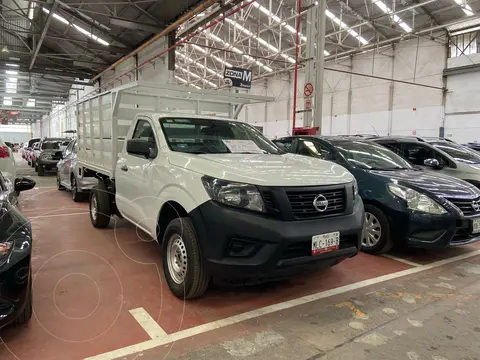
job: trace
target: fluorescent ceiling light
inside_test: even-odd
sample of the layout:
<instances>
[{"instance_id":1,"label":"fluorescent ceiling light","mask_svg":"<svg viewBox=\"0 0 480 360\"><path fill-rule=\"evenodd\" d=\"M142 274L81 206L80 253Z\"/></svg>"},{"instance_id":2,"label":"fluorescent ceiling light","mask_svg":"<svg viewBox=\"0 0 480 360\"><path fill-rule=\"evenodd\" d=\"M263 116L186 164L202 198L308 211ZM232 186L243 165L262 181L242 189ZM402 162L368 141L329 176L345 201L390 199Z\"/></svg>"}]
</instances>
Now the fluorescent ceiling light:
<instances>
[{"instance_id":1,"label":"fluorescent ceiling light","mask_svg":"<svg viewBox=\"0 0 480 360\"><path fill-rule=\"evenodd\" d=\"M26 106L29 107L35 107L35 103L36 103L35 99L28 99Z\"/></svg>"},{"instance_id":2,"label":"fluorescent ceiling light","mask_svg":"<svg viewBox=\"0 0 480 360\"><path fill-rule=\"evenodd\" d=\"M454 0L457 4L461 6L462 9L467 16L471 16L474 15L473 8L472 10L471 6L466 3L466 1L462 0Z\"/></svg>"},{"instance_id":3,"label":"fluorescent ceiling light","mask_svg":"<svg viewBox=\"0 0 480 360\"><path fill-rule=\"evenodd\" d=\"M369 43L366 39L359 35L356 31L352 29L332 13L328 10L326 10L326 16L329 18L341 28L346 30L348 34L357 39L363 45L365 45Z\"/></svg>"},{"instance_id":4,"label":"fluorescent ceiling light","mask_svg":"<svg viewBox=\"0 0 480 360\"><path fill-rule=\"evenodd\" d=\"M286 30L295 35L297 32L295 28L287 23L271 12L268 9L261 5L256 1L255 0L252 4L252 5L266 15L271 18L285 28ZM305 36L300 32L299 31L299 35L302 41L306 42L307 41L307 37ZM330 55L329 51L324 50L324 55L326 56ZM286 58L288 61L292 63L292 61L288 59L284 56L282 54L282 57ZM294 60L293 64L296 61Z\"/></svg>"},{"instance_id":5,"label":"fluorescent ceiling light","mask_svg":"<svg viewBox=\"0 0 480 360\"><path fill-rule=\"evenodd\" d=\"M18 81L18 79L16 78L7 78L7 81L17 83Z\"/></svg>"},{"instance_id":6,"label":"fluorescent ceiling light","mask_svg":"<svg viewBox=\"0 0 480 360\"><path fill-rule=\"evenodd\" d=\"M36 2L31 2L29 7L28 16L29 20L33 20L35 7L36 7Z\"/></svg>"},{"instance_id":7,"label":"fluorescent ceiling light","mask_svg":"<svg viewBox=\"0 0 480 360\"><path fill-rule=\"evenodd\" d=\"M14 89L12 89L6 88L6 92L9 93L16 94L17 92L16 88Z\"/></svg>"},{"instance_id":8,"label":"fluorescent ceiling light","mask_svg":"<svg viewBox=\"0 0 480 360\"><path fill-rule=\"evenodd\" d=\"M55 13L52 16L56 19L68 26L70 26L74 28L81 33L90 38L105 46L109 46L109 43L93 34L89 31L75 24L70 23L69 21L59 15ZM42 10L49 15L50 11L49 10L43 7L42 6Z\"/></svg>"},{"instance_id":9,"label":"fluorescent ceiling light","mask_svg":"<svg viewBox=\"0 0 480 360\"><path fill-rule=\"evenodd\" d=\"M205 79L204 79L200 76L192 72L191 72L184 68L180 66L176 65L177 69L178 68L187 74L188 74L193 77L198 79L207 84L213 87L217 88L217 85Z\"/></svg>"},{"instance_id":10,"label":"fluorescent ceiling light","mask_svg":"<svg viewBox=\"0 0 480 360\"><path fill-rule=\"evenodd\" d=\"M244 57L250 62L254 62L258 65L263 68L268 72L273 72L273 69L272 69L261 62L256 60L252 57L246 54L245 54L239 49L226 42L222 39L211 33L210 31L206 30L204 33L209 37L215 41L217 41L221 43L229 49L230 49L238 54L242 55Z\"/></svg>"},{"instance_id":11,"label":"fluorescent ceiling light","mask_svg":"<svg viewBox=\"0 0 480 360\"><path fill-rule=\"evenodd\" d=\"M13 67L19 67L20 65L19 64L7 63L6 66Z\"/></svg>"},{"instance_id":12,"label":"fluorescent ceiling light","mask_svg":"<svg viewBox=\"0 0 480 360\"><path fill-rule=\"evenodd\" d=\"M405 30L404 31L409 33L412 32L412 28L404 22L395 14L393 14L392 10L383 3L382 0L373 0L373 3L381 10L385 13L389 15L391 19L401 27Z\"/></svg>"},{"instance_id":13,"label":"fluorescent ceiling light","mask_svg":"<svg viewBox=\"0 0 480 360\"><path fill-rule=\"evenodd\" d=\"M6 70L5 73L9 75L18 75L18 71L10 70Z\"/></svg>"},{"instance_id":14,"label":"fluorescent ceiling light","mask_svg":"<svg viewBox=\"0 0 480 360\"><path fill-rule=\"evenodd\" d=\"M194 60L187 56L179 52L176 52L176 54L183 58L186 61L192 63L201 68L206 70L207 72L216 76L223 79L223 75L220 74L208 67L204 65L199 62Z\"/></svg>"},{"instance_id":15,"label":"fluorescent ceiling light","mask_svg":"<svg viewBox=\"0 0 480 360\"><path fill-rule=\"evenodd\" d=\"M216 56L212 54L208 54L208 51L201 47L197 45L192 43L187 43L196 49L204 54L207 54L214 59L219 62L228 67L233 67L233 65L217 56Z\"/></svg>"},{"instance_id":16,"label":"fluorescent ceiling light","mask_svg":"<svg viewBox=\"0 0 480 360\"><path fill-rule=\"evenodd\" d=\"M175 78L185 84L189 83L188 82L188 81L176 75L175 74ZM191 84L189 85L198 89L202 89L200 87L194 84Z\"/></svg>"},{"instance_id":17,"label":"fluorescent ceiling light","mask_svg":"<svg viewBox=\"0 0 480 360\"><path fill-rule=\"evenodd\" d=\"M12 106L12 100L6 100L4 97L3 105L6 106L4 105L8 106Z\"/></svg>"}]
</instances>

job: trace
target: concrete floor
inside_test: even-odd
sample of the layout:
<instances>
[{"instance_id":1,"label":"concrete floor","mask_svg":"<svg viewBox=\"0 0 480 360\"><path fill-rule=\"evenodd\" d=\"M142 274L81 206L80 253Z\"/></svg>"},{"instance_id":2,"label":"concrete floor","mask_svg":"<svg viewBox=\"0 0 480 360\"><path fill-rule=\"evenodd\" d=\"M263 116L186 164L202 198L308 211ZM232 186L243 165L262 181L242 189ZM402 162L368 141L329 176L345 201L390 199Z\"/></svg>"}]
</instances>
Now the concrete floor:
<instances>
[{"instance_id":1,"label":"concrete floor","mask_svg":"<svg viewBox=\"0 0 480 360\"><path fill-rule=\"evenodd\" d=\"M211 288L202 299L185 303L173 297L164 283L158 245L124 220L114 221L109 229L97 230L91 226L88 216L88 204L71 202L70 193L56 190L54 174L39 178L36 189L22 195L20 208L31 219L34 233L34 318L27 326L6 328L1 334L0 360L141 359L146 360L169 359L297 359L302 360L325 359L396 359L469 360L480 359L480 244L437 251L414 251L382 257L361 254L333 268L286 282L251 288ZM33 175L33 171L20 158L18 175Z\"/></svg>"}]
</instances>

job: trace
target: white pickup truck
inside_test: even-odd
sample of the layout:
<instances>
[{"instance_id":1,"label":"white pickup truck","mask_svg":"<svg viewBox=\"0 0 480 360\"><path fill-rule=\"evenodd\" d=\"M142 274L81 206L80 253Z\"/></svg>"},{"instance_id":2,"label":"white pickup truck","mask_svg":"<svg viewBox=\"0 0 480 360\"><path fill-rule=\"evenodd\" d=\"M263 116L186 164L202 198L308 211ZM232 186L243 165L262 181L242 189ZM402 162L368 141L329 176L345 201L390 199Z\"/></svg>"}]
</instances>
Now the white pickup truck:
<instances>
[{"instance_id":1,"label":"white pickup truck","mask_svg":"<svg viewBox=\"0 0 480 360\"><path fill-rule=\"evenodd\" d=\"M264 97L218 91L195 90L173 85L156 85L136 82L93 97L77 105L78 160L84 174L94 174L100 181L90 194L90 215L92 224L98 228L108 227L112 214L123 217L147 233L161 244L165 278L172 292L180 298L191 299L202 295L212 279L221 283L248 284L295 276L316 268L329 267L357 254L359 250L364 212L354 177L341 166L317 159L284 153L252 126L233 120L244 105L272 100ZM226 114L220 119L217 114Z\"/></svg>"}]
</instances>

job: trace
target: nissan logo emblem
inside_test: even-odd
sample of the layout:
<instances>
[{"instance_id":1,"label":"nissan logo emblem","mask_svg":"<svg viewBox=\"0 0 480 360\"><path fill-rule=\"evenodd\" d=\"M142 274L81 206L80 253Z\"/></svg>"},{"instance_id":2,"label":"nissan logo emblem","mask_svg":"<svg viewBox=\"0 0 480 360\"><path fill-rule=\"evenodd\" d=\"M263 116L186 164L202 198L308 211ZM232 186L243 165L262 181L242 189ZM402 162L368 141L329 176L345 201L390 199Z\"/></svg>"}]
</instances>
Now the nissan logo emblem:
<instances>
[{"instance_id":1,"label":"nissan logo emblem","mask_svg":"<svg viewBox=\"0 0 480 360\"><path fill-rule=\"evenodd\" d=\"M319 212L323 212L327 209L328 205L328 201L325 196L324 197L321 193L314 198L313 203L314 208ZM480 205L476 205L479 206L480 206Z\"/></svg>"},{"instance_id":2,"label":"nissan logo emblem","mask_svg":"<svg viewBox=\"0 0 480 360\"><path fill-rule=\"evenodd\" d=\"M471 205L474 211L480 211L480 201L476 200L474 200Z\"/></svg>"}]
</instances>

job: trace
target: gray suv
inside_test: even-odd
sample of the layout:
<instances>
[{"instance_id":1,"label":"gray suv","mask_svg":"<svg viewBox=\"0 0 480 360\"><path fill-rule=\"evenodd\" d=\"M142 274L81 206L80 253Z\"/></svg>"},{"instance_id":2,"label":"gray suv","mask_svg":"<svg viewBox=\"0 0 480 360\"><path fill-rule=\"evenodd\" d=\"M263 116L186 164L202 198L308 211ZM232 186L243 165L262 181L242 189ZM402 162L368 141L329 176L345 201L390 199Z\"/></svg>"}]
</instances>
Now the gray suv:
<instances>
[{"instance_id":1,"label":"gray suv","mask_svg":"<svg viewBox=\"0 0 480 360\"><path fill-rule=\"evenodd\" d=\"M40 141L39 148L40 152L38 156L35 161L35 171L37 171L39 176L44 176L46 170L47 171L56 170L58 161L62 158L62 153L70 140L63 138L45 138Z\"/></svg>"},{"instance_id":2,"label":"gray suv","mask_svg":"<svg viewBox=\"0 0 480 360\"><path fill-rule=\"evenodd\" d=\"M425 170L437 172L464 180L480 188L480 154L469 148L452 141L440 138L425 138L399 137L391 136L393 137L379 137L372 140L389 148L413 164L423 168Z\"/></svg>"}]
</instances>

